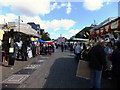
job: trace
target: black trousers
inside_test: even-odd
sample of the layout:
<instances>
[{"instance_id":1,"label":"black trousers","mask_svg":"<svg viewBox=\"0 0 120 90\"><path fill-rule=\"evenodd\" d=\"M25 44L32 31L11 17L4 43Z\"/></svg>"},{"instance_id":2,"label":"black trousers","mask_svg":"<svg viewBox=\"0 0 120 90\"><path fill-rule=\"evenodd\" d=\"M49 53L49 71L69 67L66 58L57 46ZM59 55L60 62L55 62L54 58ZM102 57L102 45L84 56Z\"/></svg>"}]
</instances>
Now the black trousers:
<instances>
[{"instance_id":1,"label":"black trousers","mask_svg":"<svg viewBox=\"0 0 120 90\"><path fill-rule=\"evenodd\" d=\"M28 57L27 53L28 52L22 52L22 60L27 61L27 55Z\"/></svg>"},{"instance_id":2,"label":"black trousers","mask_svg":"<svg viewBox=\"0 0 120 90\"><path fill-rule=\"evenodd\" d=\"M113 79L112 81L114 86L114 88L119 88L120 90L120 76L113 76L112 80Z\"/></svg>"},{"instance_id":3,"label":"black trousers","mask_svg":"<svg viewBox=\"0 0 120 90\"><path fill-rule=\"evenodd\" d=\"M21 54L21 50L18 50L17 58L19 59L19 57Z\"/></svg>"}]
</instances>

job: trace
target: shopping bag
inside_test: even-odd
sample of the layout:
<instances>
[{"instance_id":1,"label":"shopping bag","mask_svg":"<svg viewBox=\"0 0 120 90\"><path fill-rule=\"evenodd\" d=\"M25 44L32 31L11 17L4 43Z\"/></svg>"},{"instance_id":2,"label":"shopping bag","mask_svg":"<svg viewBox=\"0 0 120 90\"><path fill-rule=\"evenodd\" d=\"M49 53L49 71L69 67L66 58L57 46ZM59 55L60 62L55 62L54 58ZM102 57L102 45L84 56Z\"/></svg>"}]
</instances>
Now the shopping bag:
<instances>
[{"instance_id":1,"label":"shopping bag","mask_svg":"<svg viewBox=\"0 0 120 90\"><path fill-rule=\"evenodd\" d=\"M33 57L32 52L30 49L28 52L28 57L31 58Z\"/></svg>"},{"instance_id":2,"label":"shopping bag","mask_svg":"<svg viewBox=\"0 0 120 90\"><path fill-rule=\"evenodd\" d=\"M28 57L31 58L33 57L32 53L32 49L31 51L30 47L27 47L27 49Z\"/></svg>"},{"instance_id":3,"label":"shopping bag","mask_svg":"<svg viewBox=\"0 0 120 90\"><path fill-rule=\"evenodd\" d=\"M90 79L90 69L88 64L90 63L87 61L79 60L79 63L78 64L76 76L82 78L86 79Z\"/></svg>"}]
</instances>

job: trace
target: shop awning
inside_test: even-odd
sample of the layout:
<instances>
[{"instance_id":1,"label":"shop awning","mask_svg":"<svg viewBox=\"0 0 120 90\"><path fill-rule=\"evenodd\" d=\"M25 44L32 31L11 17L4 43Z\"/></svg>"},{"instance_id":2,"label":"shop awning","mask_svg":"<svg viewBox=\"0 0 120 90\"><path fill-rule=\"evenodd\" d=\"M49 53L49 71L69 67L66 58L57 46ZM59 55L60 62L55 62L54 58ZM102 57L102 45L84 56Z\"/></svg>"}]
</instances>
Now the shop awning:
<instances>
[{"instance_id":1,"label":"shop awning","mask_svg":"<svg viewBox=\"0 0 120 90\"><path fill-rule=\"evenodd\" d=\"M103 28L103 30L102 34L106 34L106 30L104 26Z\"/></svg>"},{"instance_id":2,"label":"shop awning","mask_svg":"<svg viewBox=\"0 0 120 90\"><path fill-rule=\"evenodd\" d=\"M22 33L33 36L41 38L41 36L37 33L38 32L29 25L25 23L12 22L8 22L8 26L12 27L9 29L14 29L14 31L20 33L18 32ZM9 30L5 29L7 30L4 31L11 31Z\"/></svg>"},{"instance_id":3,"label":"shop awning","mask_svg":"<svg viewBox=\"0 0 120 90\"><path fill-rule=\"evenodd\" d=\"M36 42L47 43L46 41L40 40L36 40Z\"/></svg>"},{"instance_id":4,"label":"shop awning","mask_svg":"<svg viewBox=\"0 0 120 90\"><path fill-rule=\"evenodd\" d=\"M111 23L108 28L108 33L109 33L113 32L111 30Z\"/></svg>"},{"instance_id":5,"label":"shop awning","mask_svg":"<svg viewBox=\"0 0 120 90\"><path fill-rule=\"evenodd\" d=\"M46 42L49 44L55 43L53 42Z\"/></svg>"},{"instance_id":6,"label":"shop awning","mask_svg":"<svg viewBox=\"0 0 120 90\"><path fill-rule=\"evenodd\" d=\"M77 38L73 38L73 40L84 41L89 41L89 39Z\"/></svg>"}]
</instances>

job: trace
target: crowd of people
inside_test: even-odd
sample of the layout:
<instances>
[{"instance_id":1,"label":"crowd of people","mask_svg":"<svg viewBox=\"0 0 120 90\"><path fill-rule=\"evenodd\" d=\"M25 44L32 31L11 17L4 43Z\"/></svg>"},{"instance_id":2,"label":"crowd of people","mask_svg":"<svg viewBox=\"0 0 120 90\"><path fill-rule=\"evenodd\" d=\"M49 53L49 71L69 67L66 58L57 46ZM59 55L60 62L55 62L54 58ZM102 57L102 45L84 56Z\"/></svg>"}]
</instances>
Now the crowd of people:
<instances>
[{"instance_id":1,"label":"crowd of people","mask_svg":"<svg viewBox=\"0 0 120 90\"><path fill-rule=\"evenodd\" d=\"M100 40L100 41L94 44L90 45L91 44L86 45L83 43L84 44L78 43L73 44L75 45L71 45L73 49L77 62L79 62L80 59L85 59L89 62L89 66L91 71L90 78L90 88L101 88L101 81L102 77L107 77L107 79L111 80L112 83L113 81L113 85L117 85L114 87L119 87L120 89L120 84L119 86L120 80L120 41L119 41L114 44L111 42L106 42L102 40ZM87 53L83 53L86 51L87 51ZM87 55L84 55L85 54Z\"/></svg>"},{"instance_id":2,"label":"crowd of people","mask_svg":"<svg viewBox=\"0 0 120 90\"><path fill-rule=\"evenodd\" d=\"M28 45L28 43L24 41L25 42L19 41L14 43L14 54L16 59L23 58L21 59L26 61L28 57L34 57L41 54L50 55L60 46L61 48L61 52L65 52L63 51L69 49L69 50L74 52L75 56L74 56L77 62L79 62L79 60L83 60L82 59L89 62L89 66L91 71L90 78L90 88L101 88L101 80L104 75L116 85L116 87L120 87L119 82L120 84L120 41L119 41L114 44L111 42L105 42L104 40L100 40L99 42L93 44L77 43L72 44L68 43L61 43L61 45L55 44L52 43L52 44L36 42L30 42ZM6 60L6 54L4 49L3 49L2 53L2 62L4 63ZM4 48L4 46L2 47Z\"/></svg>"},{"instance_id":3,"label":"crowd of people","mask_svg":"<svg viewBox=\"0 0 120 90\"><path fill-rule=\"evenodd\" d=\"M29 57L30 58L35 57L42 54L49 55L51 55L55 50L56 46L52 43L51 44L47 43L43 43L36 41L32 42L34 41L29 42L20 40L16 41L18 42L14 42L14 50L12 58L13 56L15 60L20 59L23 61L27 61ZM10 49L9 45L9 43L7 47L3 45L2 48L2 65L6 64L4 63L8 61L9 61L10 57L9 59L9 47ZM15 62L11 63L14 65L13 63Z\"/></svg>"}]
</instances>

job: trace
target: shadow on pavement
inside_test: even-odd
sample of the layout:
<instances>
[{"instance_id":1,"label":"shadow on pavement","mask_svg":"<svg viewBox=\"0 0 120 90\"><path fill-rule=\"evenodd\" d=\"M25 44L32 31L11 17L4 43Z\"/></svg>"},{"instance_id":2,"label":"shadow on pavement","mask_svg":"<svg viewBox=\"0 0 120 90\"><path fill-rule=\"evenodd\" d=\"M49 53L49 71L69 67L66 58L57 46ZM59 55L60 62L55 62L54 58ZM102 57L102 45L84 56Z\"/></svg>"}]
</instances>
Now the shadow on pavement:
<instances>
[{"instance_id":1,"label":"shadow on pavement","mask_svg":"<svg viewBox=\"0 0 120 90\"><path fill-rule=\"evenodd\" d=\"M73 59L75 58L68 57L64 57L66 58L62 58L56 59L50 70L48 77L46 78L46 82L43 88L87 88L88 86L88 80L77 77L76 76L77 66L77 62Z\"/></svg>"}]
</instances>

